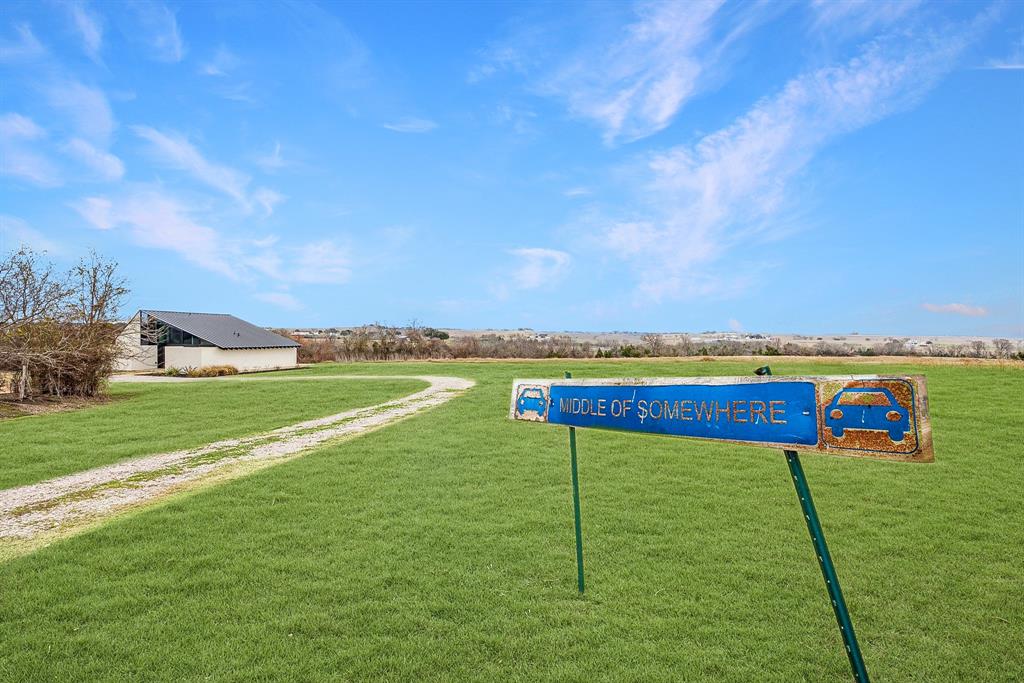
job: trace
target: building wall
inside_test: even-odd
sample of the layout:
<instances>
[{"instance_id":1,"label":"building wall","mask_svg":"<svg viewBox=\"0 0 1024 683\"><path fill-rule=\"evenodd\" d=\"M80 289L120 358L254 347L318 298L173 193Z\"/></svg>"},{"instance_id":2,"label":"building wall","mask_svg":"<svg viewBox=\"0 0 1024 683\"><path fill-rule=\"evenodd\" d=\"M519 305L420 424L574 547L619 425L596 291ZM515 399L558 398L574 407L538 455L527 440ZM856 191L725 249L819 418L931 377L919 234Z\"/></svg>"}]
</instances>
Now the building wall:
<instances>
[{"instance_id":1,"label":"building wall","mask_svg":"<svg viewBox=\"0 0 1024 683\"><path fill-rule=\"evenodd\" d=\"M128 323L116 340L116 344L118 351L118 356L114 366L115 371L140 371L157 369L157 347L152 345L141 345L140 340L141 331L140 314L137 313Z\"/></svg>"},{"instance_id":2,"label":"building wall","mask_svg":"<svg viewBox=\"0 0 1024 683\"><path fill-rule=\"evenodd\" d=\"M221 349L217 347L187 347L165 346L165 368L203 367L215 365L231 365L242 371L259 370L294 367L297 363L297 348L249 349Z\"/></svg>"}]
</instances>

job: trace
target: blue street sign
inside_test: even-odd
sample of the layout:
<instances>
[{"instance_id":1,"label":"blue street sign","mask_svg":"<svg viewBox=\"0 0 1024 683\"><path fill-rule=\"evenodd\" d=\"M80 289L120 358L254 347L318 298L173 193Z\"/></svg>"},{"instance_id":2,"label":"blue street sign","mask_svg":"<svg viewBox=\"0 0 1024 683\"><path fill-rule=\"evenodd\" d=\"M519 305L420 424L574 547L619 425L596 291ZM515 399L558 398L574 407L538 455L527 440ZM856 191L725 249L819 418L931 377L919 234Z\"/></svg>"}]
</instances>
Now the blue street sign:
<instances>
[{"instance_id":1,"label":"blue street sign","mask_svg":"<svg viewBox=\"0 0 1024 683\"><path fill-rule=\"evenodd\" d=\"M597 428L726 441L822 452L925 462L933 460L924 378L920 377L852 377L665 378L586 380L515 380L510 415L512 419L586 428Z\"/></svg>"}]
</instances>

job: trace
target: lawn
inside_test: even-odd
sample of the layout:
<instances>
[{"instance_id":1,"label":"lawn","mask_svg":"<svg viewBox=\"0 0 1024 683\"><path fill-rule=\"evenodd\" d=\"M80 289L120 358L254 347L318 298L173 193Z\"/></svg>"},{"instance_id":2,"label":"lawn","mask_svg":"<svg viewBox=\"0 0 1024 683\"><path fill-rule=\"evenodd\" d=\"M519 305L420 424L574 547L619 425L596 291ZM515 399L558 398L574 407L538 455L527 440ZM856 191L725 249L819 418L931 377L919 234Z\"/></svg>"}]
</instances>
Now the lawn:
<instances>
[{"instance_id":1,"label":"lawn","mask_svg":"<svg viewBox=\"0 0 1024 683\"><path fill-rule=\"evenodd\" d=\"M175 384L111 384L111 403L69 412L0 420L0 489L23 485L139 456L198 446L217 440L262 432L309 419L328 415L406 395L427 387L425 382L411 379L347 382L199 380Z\"/></svg>"},{"instance_id":2,"label":"lawn","mask_svg":"<svg viewBox=\"0 0 1024 683\"><path fill-rule=\"evenodd\" d=\"M307 374L452 374L475 378L479 384L458 400L389 427L111 523L0 566L0 679L421 680L608 680L848 681L851 676L783 457L776 450L579 430L587 597L576 596L569 470L565 429L506 420L512 377L557 377L568 368L576 377L750 374L757 362L645 362L559 361L527 363L354 364L313 367ZM1024 678L1024 525L1021 520L1024 371L1020 367L850 364L777 359L772 364L776 375L911 372L928 375L936 454L934 464L891 463L808 454L802 457L871 675L877 681L1012 681Z\"/></svg>"}]
</instances>

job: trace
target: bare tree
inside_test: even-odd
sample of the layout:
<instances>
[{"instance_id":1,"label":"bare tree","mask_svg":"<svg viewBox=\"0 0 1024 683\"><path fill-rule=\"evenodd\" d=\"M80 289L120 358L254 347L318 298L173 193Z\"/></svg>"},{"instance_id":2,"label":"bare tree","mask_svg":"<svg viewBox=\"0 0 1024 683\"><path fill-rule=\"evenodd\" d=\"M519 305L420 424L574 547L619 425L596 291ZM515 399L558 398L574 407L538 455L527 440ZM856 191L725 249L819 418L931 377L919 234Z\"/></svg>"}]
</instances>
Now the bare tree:
<instances>
[{"instance_id":1,"label":"bare tree","mask_svg":"<svg viewBox=\"0 0 1024 683\"><path fill-rule=\"evenodd\" d=\"M641 336L641 341L647 345L651 356L659 357L665 355L665 345L663 337L658 334L645 334Z\"/></svg>"},{"instance_id":2,"label":"bare tree","mask_svg":"<svg viewBox=\"0 0 1024 683\"><path fill-rule=\"evenodd\" d=\"M22 401L34 391L60 396L65 394L94 395L111 372L116 353L116 327L112 324L128 288L117 273L117 264L93 253L62 277L55 273L53 266L31 250L24 247L0 260L0 369L16 373L17 395Z\"/></svg>"}]
</instances>

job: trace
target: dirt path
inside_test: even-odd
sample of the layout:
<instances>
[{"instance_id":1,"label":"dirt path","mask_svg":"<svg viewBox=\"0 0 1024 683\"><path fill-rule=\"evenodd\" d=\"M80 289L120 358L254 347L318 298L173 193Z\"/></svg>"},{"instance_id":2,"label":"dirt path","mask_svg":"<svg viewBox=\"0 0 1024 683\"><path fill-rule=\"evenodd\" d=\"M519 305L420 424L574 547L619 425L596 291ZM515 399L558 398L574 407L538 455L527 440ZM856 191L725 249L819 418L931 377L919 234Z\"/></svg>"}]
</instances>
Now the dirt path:
<instances>
[{"instance_id":1,"label":"dirt path","mask_svg":"<svg viewBox=\"0 0 1024 683\"><path fill-rule=\"evenodd\" d=\"M124 510L150 504L171 494L238 477L293 458L329 440L358 435L387 425L421 411L444 403L471 387L475 382L461 378L429 376L333 376L319 377L257 376L246 378L218 378L227 381L347 381L363 379L418 379L430 383L428 388L398 399L292 425L249 437L223 440L196 448L153 455L100 467L34 484L0 491L0 558L22 554L42 545L86 529ZM197 381L168 378L124 376L114 381L162 382Z\"/></svg>"}]
</instances>

